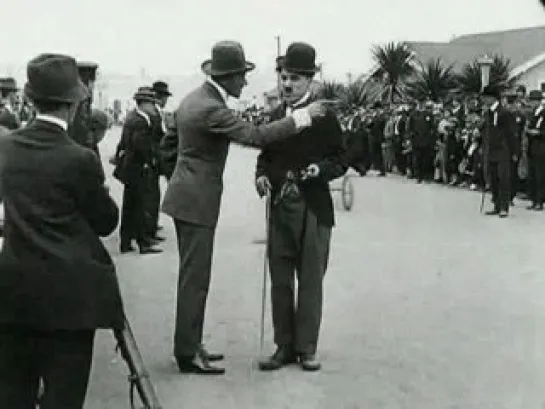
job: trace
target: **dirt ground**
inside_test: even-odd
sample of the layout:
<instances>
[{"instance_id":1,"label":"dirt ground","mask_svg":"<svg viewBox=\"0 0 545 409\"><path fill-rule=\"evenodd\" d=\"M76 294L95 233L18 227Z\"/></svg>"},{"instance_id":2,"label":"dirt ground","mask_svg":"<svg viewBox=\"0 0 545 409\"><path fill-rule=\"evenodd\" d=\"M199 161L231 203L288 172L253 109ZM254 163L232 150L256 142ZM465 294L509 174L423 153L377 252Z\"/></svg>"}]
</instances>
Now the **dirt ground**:
<instances>
[{"instance_id":1,"label":"dirt ground","mask_svg":"<svg viewBox=\"0 0 545 409\"><path fill-rule=\"evenodd\" d=\"M251 183L256 152L232 146L227 166L223 207L217 234L212 283L205 331L209 348L226 353L227 374L222 377L202 377L177 374L171 355L177 269L177 253L172 223L164 216L162 220L168 240L161 255L119 255L117 232L105 241L115 257L127 311L143 355L164 408L349 409L540 409L545 408L545 270L545 214L526 211L519 201L508 219L489 218L479 214L480 197L479 193L433 185L419 185L398 177L377 178L372 176L352 179L356 193L354 209L348 213L337 207L337 225L333 234L331 259L325 285L325 306L319 351L324 370L317 373L304 373L295 366L275 373L259 373L254 365L259 353L259 331L263 246L251 243L264 235L264 205L256 196ZM97 337L96 353L86 409L128 408L127 367L115 352L111 333L102 330ZM112 154L120 132L116 130L108 135L101 148L105 160ZM267 353L272 350L269 308L267 312ZM120 184L114 180L109 181L115 195L120 199Z\"/></svg>"}]
</instances>

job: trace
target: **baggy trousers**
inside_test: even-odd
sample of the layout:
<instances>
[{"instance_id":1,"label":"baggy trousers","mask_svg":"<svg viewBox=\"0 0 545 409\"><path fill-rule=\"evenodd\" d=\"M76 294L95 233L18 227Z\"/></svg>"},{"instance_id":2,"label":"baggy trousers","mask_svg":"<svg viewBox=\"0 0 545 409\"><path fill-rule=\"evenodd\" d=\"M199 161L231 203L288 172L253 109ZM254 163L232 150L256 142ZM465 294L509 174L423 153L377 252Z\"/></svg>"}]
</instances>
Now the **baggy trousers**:
<instances>
[{"instance_id":1,"label":"baggy trousers","mask_svg":"<svg viewBox=\"0 0 545 409\"><path fill-rule=\"evenodd\" d=\"M303 198L285 198L279 203L271 208L269 245L272 311L274 334L274 342L279 346L291 346L298 353L307 353L312 354L316 352L322 316L323 292L323 281L328 262L331 231L330 227L319 225L316 216L310 211ZM295 298L295 273L297 276L298 284L297 301Z\"/></svg>"},{"instance_id":2,"label":"baggy trousers","mask_svg":"<svg viewBox=\"0 0 545 409\"><path fill-rule=\"evenodd\" d=\"M94 336L95 332L91 330L71 331L40 331L14 326L0 327L0 407L8 409L31 409L35 408L40 378L44 384L44 394L41 400L40 409L82 409L86 395L92 360Z\"/></svg>"},{"instance_id":3,"label":"baggy trousers","mask_svg":"<svg viewBox=\"0 0 545 409\"><path fill-rule=\"evenodd\" d=\"M174 219L174 223L177 236L179 256L179 269L176 316L174 339L174 355L178 357L193 357L198 350L202 342L204 321L207 298L210 284L215 229Z\"/></svg>"},{"instance_id":4,"label":"baggy trousers","mask_svg":"<svg viewBox=\"0 0 545 409\"><path fill-rule=\"evenodd\" d=\"M490 187L492 195L492 199L496 210L501 211L508 211L511 200L511 192L510 188L511 178L510 171L511 173L511 163L508 161L489 161L488 166L489 177L490 183Z\"/></svg>"}]
</instances>

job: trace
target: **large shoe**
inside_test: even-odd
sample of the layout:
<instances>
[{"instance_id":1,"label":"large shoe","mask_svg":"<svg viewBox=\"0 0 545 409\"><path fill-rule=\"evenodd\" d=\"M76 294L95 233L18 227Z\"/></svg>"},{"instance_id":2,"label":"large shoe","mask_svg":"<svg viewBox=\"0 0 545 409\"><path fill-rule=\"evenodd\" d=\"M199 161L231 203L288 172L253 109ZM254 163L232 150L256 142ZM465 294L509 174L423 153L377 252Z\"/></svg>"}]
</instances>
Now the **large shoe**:
<instances>
[{"instance_id":1,"label":"large shoe","mask_svg":"<svg viewBox=\"0 0 545 409\"><path fill-rule=\"evenodd\" d=\"M274 354L266 360L259 362L259 369L262 371L272 371L277 370L281 368L290 364L296 363L296 355L292 348L287 346L278 347Z\"/></svg>"},{"instance_id":2,"label":"large shoe","mask_svg":"<svg viewBox=\"0 0 545 409\"><path fill-rule=\"evenodd\" d=\"M205 358L202 354L198 353L192 357L183 357L179 356L175 357L178 368L181 373L187 373L205 375L221 375L225 373L225 368L215 366L211 365L209 360Z\"/></svg>"},{"instance_id":3,"label":"large shoe","mask_svg":"<svg viewBox=\"0 0 545 409\"><path fill-rule=\"evenodd\" d=\"M139 253L143 255L148 254L154 254L161 253L163 250L156 248L149 244L145 244L140 246Z\"/></svg>"},{"instance_id":4,"label":"large shoe","mask_svg":"<svg viewBox=\"0 0 545 409\"><path fill-rule=\"evenodd\" d=\"M486 210L485 215L491 216L495 215L499 215L500 213L500 211L498 209L495 209L491 210L487 211Z\"/></svg>"},{"instance_id":5,"label":"large shoe","mask_svg":"<svg viewBox=\"0 0 545 409\"><path fill-rule=\"evenodd\" d=\"M213 362L220 361L224 360L224 354L218 353L212 353L207 350L204 346L205 345L201 345L200 350L200 352L208 361Z\"/></svg>"},{"instance_id":6,"label":"large shoe","mask_svg":"<svg viewBox=\"0 0 545 409\"><path fill-rule=\"evenodd\" d=\"M314 372L315 371L319 371L321 368L321 364L317 359L315 354L301 354L299 357L299 363L301 367L304 371Z\"/></svg>"}]
</instances>

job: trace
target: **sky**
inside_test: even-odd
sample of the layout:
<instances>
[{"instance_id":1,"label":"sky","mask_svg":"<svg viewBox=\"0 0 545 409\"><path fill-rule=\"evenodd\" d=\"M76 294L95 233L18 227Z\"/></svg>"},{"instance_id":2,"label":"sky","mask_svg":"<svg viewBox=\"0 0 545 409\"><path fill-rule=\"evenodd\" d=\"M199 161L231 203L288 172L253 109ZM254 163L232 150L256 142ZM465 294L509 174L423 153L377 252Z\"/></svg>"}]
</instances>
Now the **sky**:
<instances>
[{"instance_id":1,"label":"sky","mask_svg":"<svg viewBox=\"0 0 545 409\"><path fill-rule=\"evenodd\" d=\"M280 36L282 53L291 41L307 41L316 48L318 61L323 63L325 78L346 80L348 71L358 76L372 67L371 45L401 40L416 41L447 41L455 35L541 25L545 25L545 11L538 0L250 0L96 0L89 1L59 0L0 0L3 40L1 50L0 67L20 70L29 59L42 52L60 52L70 54L80 59L97 61L104 72L137 75L144 70L150 74L189 75L199 72L201 62L209 56L213 42L229 39L241 42L245 49L247 59L257 64L257 70L271 72L276 54L276 36Z\"/></svg>"}]
</instances>

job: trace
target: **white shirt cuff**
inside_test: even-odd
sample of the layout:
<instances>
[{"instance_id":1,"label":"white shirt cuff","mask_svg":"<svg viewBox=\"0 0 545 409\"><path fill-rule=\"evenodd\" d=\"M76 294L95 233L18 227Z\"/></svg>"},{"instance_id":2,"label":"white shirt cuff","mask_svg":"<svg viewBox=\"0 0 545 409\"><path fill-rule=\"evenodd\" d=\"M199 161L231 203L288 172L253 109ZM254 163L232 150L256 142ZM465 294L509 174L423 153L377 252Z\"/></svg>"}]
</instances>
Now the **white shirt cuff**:
<instances>
[{"instance_id":1,"label":"white shirt cuff","mask_svg":"<svg viewBox=\"0 0 545 409\"><path fill-rule=\"evenodd\" d=\"M310 127L312 124L312 119L308 111L309 110L305 108L301 108L301 109L294 110L291 114L292 117L295 123L296 128L299 129L307 127Z\"/></svg>"}]
</instances>

